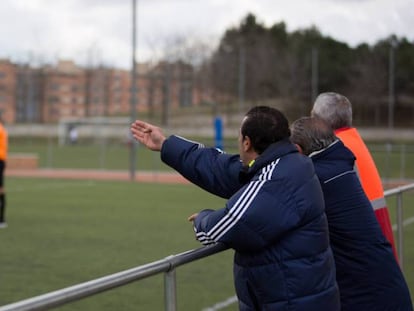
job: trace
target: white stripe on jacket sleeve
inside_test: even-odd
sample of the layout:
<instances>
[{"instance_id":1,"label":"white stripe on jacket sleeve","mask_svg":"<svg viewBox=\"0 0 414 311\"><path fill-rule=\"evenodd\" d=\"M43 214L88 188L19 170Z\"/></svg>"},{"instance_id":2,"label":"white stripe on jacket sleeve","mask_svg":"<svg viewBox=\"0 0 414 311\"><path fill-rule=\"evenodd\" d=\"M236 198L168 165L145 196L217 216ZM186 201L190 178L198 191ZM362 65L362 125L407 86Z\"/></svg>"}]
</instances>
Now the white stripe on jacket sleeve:
<instances>
[{"instance_id":1,"label":"white stripe on jacket sleeve","mask_svg":"<svg viewBox=\"0 0 414 311\"><path fill-rule=\"evenodd\" d=\"M234 227L246 212L264 184L271 179L274 170L280 159L275 161L263 168L258 180L249 183L234 205L230 209L228 213L215 225L207 232L203 231L196 232L196 238L203 244L208 245L216 242L233 227Z\"/></svg>"}]
</instances>

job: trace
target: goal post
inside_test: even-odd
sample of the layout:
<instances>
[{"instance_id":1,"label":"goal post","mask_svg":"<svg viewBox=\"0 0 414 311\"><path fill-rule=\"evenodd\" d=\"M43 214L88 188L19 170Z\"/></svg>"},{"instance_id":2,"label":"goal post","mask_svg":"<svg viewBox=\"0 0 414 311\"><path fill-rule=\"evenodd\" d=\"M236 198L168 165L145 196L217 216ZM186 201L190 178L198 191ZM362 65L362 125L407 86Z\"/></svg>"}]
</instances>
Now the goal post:
<instances>
[{"instance_id":1,"label":"goal post","mask_svg":"<svg viewBox=\"0 0 414 311\"><path fill-rule=\"evenodd\" d=\"M58 139L59 145L63 145L85 141L89 141L97 143L101 143L108 140L118 140L122 142L128 143L131 138L129 133L130 123L130 119L126 117L91 117L89 118L62 118L58 124Z\"/></svg>"}]
</instances>

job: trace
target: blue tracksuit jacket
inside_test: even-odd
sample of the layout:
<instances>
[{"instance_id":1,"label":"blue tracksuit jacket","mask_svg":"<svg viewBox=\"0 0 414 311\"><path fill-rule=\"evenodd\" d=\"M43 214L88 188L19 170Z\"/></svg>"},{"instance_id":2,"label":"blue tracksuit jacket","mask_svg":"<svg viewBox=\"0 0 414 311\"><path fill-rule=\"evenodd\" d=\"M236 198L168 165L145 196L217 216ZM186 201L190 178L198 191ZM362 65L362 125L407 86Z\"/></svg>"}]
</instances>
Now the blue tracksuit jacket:
<instances>
[{"instance_id":1,"label":"blue tracksuit jacket","mask_svg":"<svg viewBox=\"0 0 414 311\"><path fill-rule=\"evenodd\" d=\"M235 249L234 268L235 285L241 310L326 310L332 311L339 310L339 294L335 279L335 270L333 257L329 244L328 229L324 206L323 194L310 159L298 153L296 148L287 140L272 145L256 159L255 164L247 171L243 171L240 176L243 186L232 195L224 208L217 210L203 210L195 220L196 236L204 244L221 242ZM227 182L226 177L220 178L214 170L229 165L228 169L233 170L232 158L224 157L224 161L218 160L223 154L217 151L206 149L209 155L199 156L197 150L200 145L172 136L164 144L162 150L162 159L180 172L187 167L193 167L193 173L186 171L187 178L191 175L191 180L213 191L222 184ZM197 181L197 170L202 171L207 169L211 172L208 183ZM223 195L235 189L240 185L226 185L218 191Z\"/></svg>"}]
</instances>

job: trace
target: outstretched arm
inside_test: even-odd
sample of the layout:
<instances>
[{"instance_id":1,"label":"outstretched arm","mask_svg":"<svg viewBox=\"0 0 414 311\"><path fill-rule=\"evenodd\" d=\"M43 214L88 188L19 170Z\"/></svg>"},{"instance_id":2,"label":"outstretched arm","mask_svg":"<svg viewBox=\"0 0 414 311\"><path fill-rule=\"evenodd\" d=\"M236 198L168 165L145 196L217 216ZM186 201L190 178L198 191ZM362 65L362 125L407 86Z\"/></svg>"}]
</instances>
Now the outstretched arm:
<instances>
[{"instance_id":1,"label":"outstretched arm","mask_svg":"<svg viewBox=\"0 0 414 311\"><path fill-rule=\"evenodd\" d=\"M214 148L206 148L201 144L173 135L168 138L165 137L161 129L158 127L143 121L137 120L131 126L131 131L134 138L151 150L156 151L161 151L161 158L163 162L173 168L191 182L208 191L216 195L226 198L230 197L242 186L238 178L241 167L241 163L238 155L228 155Z\"/></svg>"},{"instance_id":2,"label":"outstretched arm","mask_svg":"<svg viewBox=\"0 0 414 311\"><path fill-rule=\"evenodd\" d=\"M163 162L176 170L193 183L213 194L226 198L231 197L236 191L242 187L242 183L239 180L239 174L242 167L239 156L226 154L216 148L204 147L204 145L173 135L165 140L162 147L161 154L161 158Z\"/></svg>"}]
</instances>

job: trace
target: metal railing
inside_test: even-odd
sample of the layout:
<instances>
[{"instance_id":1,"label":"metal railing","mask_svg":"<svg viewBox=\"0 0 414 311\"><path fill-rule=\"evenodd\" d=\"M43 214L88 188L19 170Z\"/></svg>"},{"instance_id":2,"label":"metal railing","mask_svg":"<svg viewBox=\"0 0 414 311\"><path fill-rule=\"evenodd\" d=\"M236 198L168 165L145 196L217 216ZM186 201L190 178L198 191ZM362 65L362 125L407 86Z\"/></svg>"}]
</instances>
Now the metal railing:
<instances>
[{"instance_id":1,"label":"metal railing","mask_svg":"<svg viewBox=\"0 0 414 311\"><path fill-rule=\"evenodd\" d=\"M404 245L403 225L404 227L403 220L403 207L402 198L404 191L414 190L414 183L406 185L387 190L384 192L384 196L387 197L394 195L396 195L396 214L397 220L396 218L397 228L397 243L398 258L400 266L402 271L404 271Z\"/></svg>"},{"instance_id":2,"label":"metal railing","mask_svg":"<svg viewBox=\"0 0 414 311\"><path fill-rule=\"evenodd\" d=\"M182 265L223 251L229 248L222 244L215 244L215 245L203 247L178 254L169 256L163 259L113 274L65 288L23 300L0 307L0 311L16 311L39 310L46 310L88 297L114 288L129 284L129 283L162 273L164 271L165 310L169 311L173 311L177 310L176 292L176 281L175 268Z\"/></svg>"},{"instance_id":3,"label":"metal railing","mask_svg":"<svg viewBox=\"0 0 414 311\"><path fill-rule=\"evenodd\" d=\"M16 311L39 310L46 310L88 297L114 288L129 284L129 283L165 272L164 278L165 310L170 311L177 311L176 288L176 279L175 268L194 261L223 251L227 249L226 245L220 244L204 247L169 256L163 259L144 265L79 284L20 301L0 307L0 311ZM397 201L397 223L398 253L401 269L403 269L404 255L403 243L404 239L403 234L403 215L402 196L405 191L414 190L414 183L408 185L397 187L383 192L386 197L396 195Z\"/></svg>"}]
</instances>

